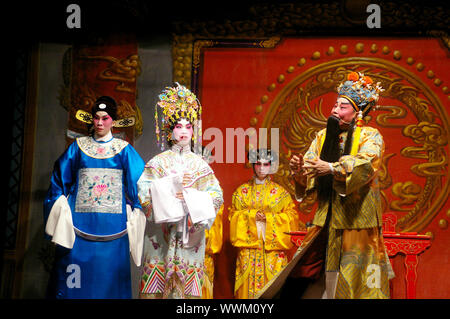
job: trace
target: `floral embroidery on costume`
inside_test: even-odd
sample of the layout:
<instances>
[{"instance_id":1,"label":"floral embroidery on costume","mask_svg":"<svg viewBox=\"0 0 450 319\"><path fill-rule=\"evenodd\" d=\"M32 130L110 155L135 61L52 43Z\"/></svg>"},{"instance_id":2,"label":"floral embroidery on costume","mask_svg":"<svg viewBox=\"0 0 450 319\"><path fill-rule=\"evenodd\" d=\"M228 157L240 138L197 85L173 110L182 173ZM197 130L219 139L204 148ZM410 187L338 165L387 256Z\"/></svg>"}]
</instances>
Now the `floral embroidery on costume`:
<instances>
[{"instance_id":1,"label":"floral embroidery on costume","mask_svg":"<svg viewBox=\"0 0 450 319\"><path fill-rule=\"evenodd\" d=\"M52 174L50 187L44 202L44 218L48 219L57 200L63 196L67 198L73 224L78 231L71 249L56 246L54 273L52 275L55 281L50 284L49 295L56 298L79 299L105 299L132 298L132 286L130 266L130 251L129 236L125 235L108 241L98 240L116 234L124 234L127 227L127 203L133 209L141 209L136 184L144 169L145 163L133 147L126 142L113 138L108 142L97 142L91 137L83 137L70 144L66 150L55 163L55 167ZM70 265L79 265L80 285L75 289L67 284L73 274L67 270ZM90 239L81 237L81 233L92 235ZM114 153L116 155L99 159L99 154L103 156Z\"/></svg>"},{"instance_id":2,"label":"floral embroidery on costume","mask_svg":"<svg viewBox=\"0 0 450 319\"><path fill-rule=\"evenodd\" d=\"M87 155L94 158L101 159L110 158L121 152L129 143L125 141L117 138L115 138L108 142L96 142L93 138L88 136L89 137L81 137L76 139L78 145L81 150Z\"/></svg>"},{"instance_id":3,"label":"floral embroidery on costume","mask_svg":"<svg viewBox=\"0 0 450 319\"><path fill-rule=\"evenodd\" d=\"M146 236L144 248L144 254L143 271L140 290L142 298L201 298L204 281L205 240L204 236L194 247L185 247L177 232L177 224L173 223L155 224L153 218L153 213L150 206L145 207L145 203L151 203L150 187L153 180L167 176L181 171L190 172L193 180L186 187L206 192L211 196L216 212L221 208L223 200L221 188L212 170L202 158L188 150L180 149L176 144L170 149L158 155L148 162L138 184L138 192L145 209L149 211L148 218L151 230ZM200 236L205 230L204 226L197 224L188 225L189 231L189 236Z\"/></svg>"},{"instance_id":4,"label":"floral embroidery on costume","mask_svg":"<svg viewBox=\"0 0 450 319\"><path fill-rule=\"evenodd\" d=\"M107 168L84 168L79 170L79 188L76 199L75 208L75 212L88 212L111 213L119 214L122 213L122 170Z\"/></svg>"},{"instance_id":5,"label":"floral embroidery on costume","mask_svg":"<svg viewBox=\"0 0 450 319\"><path fill-rule=\"evenodd\" d=\"M254 179L238 187L232 196L232 206L229 213L230 227L230 240L233 245L238 248L238 254L236 262L235 283L234 291L235 297L241 299L254 298L264 285L286 265L288 261L287 255L284 251L293 247L290 237L283 233L300 229L300 224L294 204L290 195L285 189L267 177L263 185L256 184ZM257 210L264 212L266 217L266 226L264 238L259 238L255 218Z\"/></svg>"}]
</instances>

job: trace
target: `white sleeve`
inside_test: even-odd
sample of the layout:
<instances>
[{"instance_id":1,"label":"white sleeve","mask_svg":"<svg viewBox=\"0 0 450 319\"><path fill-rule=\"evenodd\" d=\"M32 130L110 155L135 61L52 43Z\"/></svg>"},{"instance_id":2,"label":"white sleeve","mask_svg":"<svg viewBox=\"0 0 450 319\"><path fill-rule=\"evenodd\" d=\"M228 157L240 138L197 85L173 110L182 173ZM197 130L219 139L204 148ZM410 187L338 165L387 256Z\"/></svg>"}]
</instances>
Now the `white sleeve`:
<instances>
[{"instance_id":1,"label":"white sleeve","mask_svg":"<svg viewBox=\"0 0 450 319\"><path fill-rule=\"evenodd\" d=\"M155 223L179 222L186 214L183 208L182 202L176 198L176 193L182 191L182 187L180 181L180 177L177 175L172 175L154 180L150 186L150 190L153 209L153 215Z\"/></svg>"},{"instance_id":2,"label":"white sleeve","mask_svg":"<svg viewBox=\"0 0 450 319\"><path fill-rule=\"evenodd\" d=\"M205 225L209 230L216 216L216 212L214 207L213 200L210 194L206 192L199 191L195 189L191 188L185 188L183 194L186 205L189 211L190 216L193 223L201 223Z\"/></svg>"},{"instance_id":3,"label":"white sleeve","mask_svg":"<svg viewBox=\"0 0 450 319\"><path fill-rule=\"evenodd\" d=\"M126 206L127 210L127 229L129 241L130 252L135 263L139 267L141 263L143 249L144 237L146 222L146 218L143 212L138 208L131 210L131 206L127 204Z\"/></svg>"},{"instance_id":4,"label":"white sleeve","mask_svg":"<svg viewBox=\"0 0 450 319\"><path fill-rule=\"evenodd\" d=\"M71 210L66 197L62 194L55 202L50 212L45 228L45 232L52 237L51 241L59 245L72 250L75 240L75 233L73 225Z\"/></svg>"}]
</instances>

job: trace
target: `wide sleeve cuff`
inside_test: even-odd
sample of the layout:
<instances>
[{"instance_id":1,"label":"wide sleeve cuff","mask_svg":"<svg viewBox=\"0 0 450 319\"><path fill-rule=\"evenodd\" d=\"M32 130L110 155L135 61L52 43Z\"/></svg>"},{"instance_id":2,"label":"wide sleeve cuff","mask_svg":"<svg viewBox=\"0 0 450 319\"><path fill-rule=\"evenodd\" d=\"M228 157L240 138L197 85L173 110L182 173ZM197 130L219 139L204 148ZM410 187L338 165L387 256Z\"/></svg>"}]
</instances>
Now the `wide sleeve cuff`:
<instances>
[{"instance_id":1,"label":"wide sleeve cuff","mask_svg":"<svg viewBox=\"0 0 450 319\"><path fill-rule=\"evenodd\" d=\"M132 256L133 260L138 268L141 264L142 254L143 252L144 236L146 224L146 218L143 212L138 208L133 209L127 204L127 228L129 243L130 252Z\"/></svg>"},{"instance_id":2,"label":"wide sleeve cuff","mask_svg":"<svg viewBox=\"0 0 450 319\"><path fill-rule=\"evenodd\" d=\"M45 232L52 237L51 241L59 245L72 250L75 240L75 233L73 225L71 210L66 197L62 194L55 202L49 214L45 229Z\"/></svg>"}]
</instances>

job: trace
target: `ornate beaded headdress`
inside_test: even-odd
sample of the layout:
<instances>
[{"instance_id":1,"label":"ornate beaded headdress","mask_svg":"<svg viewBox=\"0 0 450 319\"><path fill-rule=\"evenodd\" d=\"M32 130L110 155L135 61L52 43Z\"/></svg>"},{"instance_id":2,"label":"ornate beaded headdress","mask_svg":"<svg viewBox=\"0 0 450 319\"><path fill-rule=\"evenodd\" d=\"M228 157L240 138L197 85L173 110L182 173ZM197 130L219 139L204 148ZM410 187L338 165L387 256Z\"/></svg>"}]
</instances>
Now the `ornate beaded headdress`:
<instances>
[{"instance_id":1,"label":"ornate beaded headdress","mask_svg":"<svg viewBox=\"0 0 450 319\"><path fill-rule=\"evenodd\" d=\"M248 155L248 159L251 164L255 163L258 161L263 160L271 162L275 162L277 160L276 156L276 152L274 152L270 149L261 148L259 149L253 149L249 150Z\"/></svg>"},{"instance_id":2,"label":"ornate beaded headdress","mask_svg":"<svg viewBox=\"0 0 450 319\"><path fill-rule=\"evenodd\" d=\"M363 116L367 115L373 107L376 107L380 92L384 91L379 82L374 85L372 78L361 73L354 72L350 72L347 77L347 80L339 85L337 89L339 97L343 97L349 100L353 107L358 113L356 123L356 128L353 134L353 140L350 154L354 156L357 152L359 147L359 139L361 132L361 128L363 125Z\"/></svg>"},{"instance_id":3,"label":"ornate beaded headdress","mask_svg":"<svg viewBox=\"0 0 450 319\"><path fill-rule=\"evenodd\" d=\"M275 174L278 169L278 156L277 152L273 151L273 150L265 148L260 148L258 149L250 149L248 153L248 157L249 163L254 164L258 162L259 161L267 161L271 163L271 166L269 174Z\"/></svg>"},{"instance_id":4,"label":"ornate beaded headdress","mask_svg":"<svg viewBox=\"0 0 450 319\"><path fill-rule=\"evenodd\" d=\"M339 96L347 98L351 103L354 109L362 115L362 113L367 114L375 105L379 98L379 93L385 90L380 87L380 82L374 85L372 78L361 73L354 72L350 72L347 77L347 80L339 85L337 89Z\"/></svg>"},{"instance_id":5,"label":"ornate beaded headdress","mask_svg":"<svg viewBox=\"0 0 450 319\"><path fill-rule=\"evenodd\" d=\"M164 141L162 137L165 135L167 141L171 138L171 130L178 121L183 118L187 119L194 127L193 142L194 140L194 150L196 154L198 150L200 155L202 151L201 146L201 105L195 94L185 87L177 82L175 82L175 86L165 88L161 94L159 94L159 100L155 106L155 130L157 138L157 142L159 147L164 151ZM158 118L158 106L162 111L163 115L160 124Z\"/></svg>"}]
</instances>

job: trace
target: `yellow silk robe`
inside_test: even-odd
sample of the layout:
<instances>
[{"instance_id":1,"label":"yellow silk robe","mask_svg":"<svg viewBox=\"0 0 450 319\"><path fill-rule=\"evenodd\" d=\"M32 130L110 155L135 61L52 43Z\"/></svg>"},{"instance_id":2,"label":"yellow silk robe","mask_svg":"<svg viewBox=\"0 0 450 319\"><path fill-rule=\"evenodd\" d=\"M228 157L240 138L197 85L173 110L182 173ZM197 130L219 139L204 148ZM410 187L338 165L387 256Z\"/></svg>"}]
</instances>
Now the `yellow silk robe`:
<instances>
[{"instance_id":1,"label":"yellow silk robe","mask_svg":"<svg viewBox=\"0 0 450 319\"><path fill-rule=\"evenodd\" d=\"M204 283L202 289L202 299L213 299L214 275L214 255L219 253L221 251L223 243L223 210L224 206L222 205L219 210L217 214L213 224L209 230L205 230L205 239L206 243L205 252L205 272Z\"/></svg>"},{"instance_id":2,"label":"yellow silk robe","mask_svg":"<svg viewBox=\"0 0 450 319\"><path fill-rule=\"evenodd\" d=\"M262 185L256 184L254 179L238 187L232 197L232 206L229 213L230 227L230 240L233 246L238 247L234 293L236 298L241 299L254 298L259 290L279 272L288 262L287 251L294 246L289 236L283 233L300 229L299 218L290 194L281 186L274 182L268 176ZM258 235L255 218L258 209L265 213L266 221L265 237Z\"/></svg>"},{"instance_id":3,"label":"yellow silk robe","mask_svg":"<svg viewBox=\"0 0 450 319\"><path fill-rule=\"evenodd\" d=\"M331 203L331 214L328 226L329 235L326 256L325 271L339 273L332 298L389 298L389 281L394 275L384 245L382 234L382 218L381 199L377 176L380 168L385 145L382 137L377 129L369 127L362 127L357 154L341 156L338 162L332 163L334 171L333 191L331 201L320 201L313 220L314 227L309 230L315 232L324 226ZM326 131L325 129L319 132L305 154L304 159L315 159L319 158ZM306 189L296 188L296 200L302 200L304 196L316 191L316 178L308 178ZM347 131L340 134L340 148L342 154L347 136Z\"/></svg>"}]
</instances>

